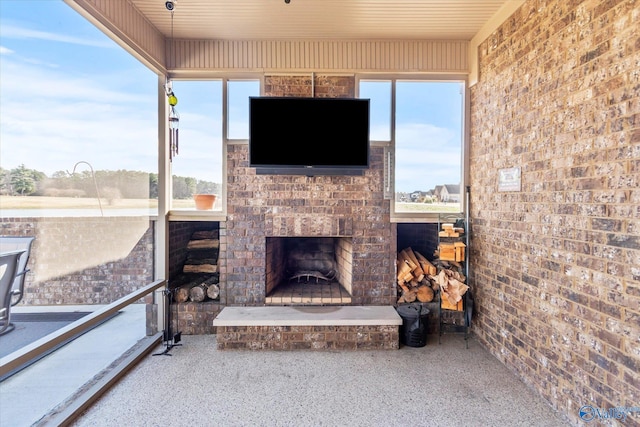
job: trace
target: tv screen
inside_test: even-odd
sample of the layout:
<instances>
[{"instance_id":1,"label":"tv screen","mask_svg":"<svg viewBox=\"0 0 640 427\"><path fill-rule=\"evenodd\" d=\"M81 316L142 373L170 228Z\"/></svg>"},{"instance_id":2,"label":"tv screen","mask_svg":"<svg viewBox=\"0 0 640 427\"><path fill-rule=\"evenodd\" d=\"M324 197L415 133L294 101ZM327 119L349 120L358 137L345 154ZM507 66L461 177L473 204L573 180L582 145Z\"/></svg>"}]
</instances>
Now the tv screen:
<instances>
[{"instance_id":1,"label":"tv screen","mask_svg":"<svg viewBox=\"0 0 640 427\"><path fill-rule=\"evenodd\" d=\"M369 99L270 97L250 97L249 163L260 174L353 175L361 175L369 166Z\"/></svg>"}]
</instances>

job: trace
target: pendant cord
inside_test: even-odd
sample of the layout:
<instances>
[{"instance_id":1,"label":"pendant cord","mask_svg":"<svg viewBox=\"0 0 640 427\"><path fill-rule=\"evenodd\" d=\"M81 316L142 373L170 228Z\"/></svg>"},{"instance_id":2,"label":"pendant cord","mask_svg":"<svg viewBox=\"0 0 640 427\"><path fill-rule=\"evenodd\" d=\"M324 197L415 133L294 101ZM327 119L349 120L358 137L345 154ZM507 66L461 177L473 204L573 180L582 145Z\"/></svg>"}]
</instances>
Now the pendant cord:
<instances>
[{"instance_id":1,"label":"pendant cord","mask_svg":"<svg viewBox=\"0 0 640 427\"><path fill-rule=\"evenodd\" d=\"M172 64L173 67L175 67L175 57L174 36L174 12L173 10L169 13L171 13L171 50L170 54L171 58L174 62Z\"/></svg>"}]
</instances>

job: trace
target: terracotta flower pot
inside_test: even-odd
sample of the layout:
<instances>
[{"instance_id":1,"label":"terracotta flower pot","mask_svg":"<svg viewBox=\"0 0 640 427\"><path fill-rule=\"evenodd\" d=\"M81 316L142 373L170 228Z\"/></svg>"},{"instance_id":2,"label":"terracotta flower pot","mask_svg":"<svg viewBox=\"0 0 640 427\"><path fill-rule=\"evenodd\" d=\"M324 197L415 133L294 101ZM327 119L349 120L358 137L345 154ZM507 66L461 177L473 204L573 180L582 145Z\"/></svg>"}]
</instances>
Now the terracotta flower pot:
<instances>
[{"instance_id":1,"label":"terracotta flower pot","mask_svg":"<svg viewBox=\"0 0 640 427\"><path fill-rule=\"evenodd\" d=\"M216 195L212 194L197 194L193 195L197 210L210 210L212 209L216 199Z\"/></svg>"}]
</instances>

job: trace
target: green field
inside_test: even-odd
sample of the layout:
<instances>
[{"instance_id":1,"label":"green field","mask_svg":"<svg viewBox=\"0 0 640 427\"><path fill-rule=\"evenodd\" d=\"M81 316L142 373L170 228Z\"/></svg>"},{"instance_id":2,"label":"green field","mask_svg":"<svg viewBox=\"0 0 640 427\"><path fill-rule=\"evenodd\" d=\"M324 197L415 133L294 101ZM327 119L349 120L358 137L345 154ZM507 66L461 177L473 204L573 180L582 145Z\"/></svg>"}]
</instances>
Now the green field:
<instances>
[{"instance_id":1,"label":"green field","mask_svg":"<svg viewBox=\"0 0 640 427\"><path fill-rule=\"evenodd\" d=\"M0 195L0 209L97 209L100 205L97 198L45 197L47 196L8 196ZM155 199L119 199L111 201L101 199L102 208L106 210L111 209L146 209L157 208L159 202ZM173 201L174 208L179 209L186 209L195 207L193 200L188 199Z\"/></svg>"},{"instance_id":2,"label":"green field","mask_svg":"<svg viewBox=\"0 0 640 427\"><path fill-rule=\"evenodd\" d=\"M424 203L416 203L396 202L395 206L396 208L396 213L461 213L461 205L457 203L434 203L430 204Z\"/></svg>"},{"instance_id":3,"label":"green field","mask_svg":"<svg viewBox=\"0 0 640 427\"><path fill-rule=\"evenodd\" d=\"M99 207L98 199L93 198L50 197L42 196L8 196L0 195L0 209L95 209ZM396 203L396 212L401 213L460 213L460 205L456 203L452 204L436 203L431 204L421 203ZM104 210L113 209L148 209L157 208L159 202L154 199L119 199L111 201L101 199L102 207ZM193 209L195 205L192 199L173 200L173 209Z\"/></svg>"}]
</instances>

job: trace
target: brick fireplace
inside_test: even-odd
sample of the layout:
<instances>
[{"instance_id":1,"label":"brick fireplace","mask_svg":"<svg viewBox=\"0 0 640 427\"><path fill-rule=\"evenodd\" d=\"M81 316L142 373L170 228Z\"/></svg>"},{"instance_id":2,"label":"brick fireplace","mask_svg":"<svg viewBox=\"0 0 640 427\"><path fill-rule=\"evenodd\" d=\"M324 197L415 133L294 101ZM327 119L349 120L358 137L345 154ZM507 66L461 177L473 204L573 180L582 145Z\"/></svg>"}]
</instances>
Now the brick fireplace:
<instances>
[{"instance_id":1,"label":"brick fireplace","mask_svg":"<svg viewBox=\"0 0 640 427\"><path fill-rule=\"evenodd\" d=\"M331 304L351 304L352 281L353 249L352 238L348 237L266 237L266 304L285 304L289 305L298 304L324 305Z\"/></svg>"},{"instance_id":2,"label":"brick fireplace","mask_svg":"<svg viewBox=\"0 0 640 427\"><path fill-rule=\"evenodd\" d=\"M227 199L228 219L226 225L226 267L220 280L225 280L224 305L262 305L266 303L267 293L267 241L279 237L332 238L344 238L351 250L350 282L346 287L351 297L350 303L356 305L391 305L395 303L394 264L396 250L395 231L390 222L390 201L383 198L383 147L371 147L371 167L361 176L324 176L256 175L256 171L248 166L248 145L234 144L227 147ZM310 76L272 76L265 79L266 96L311 96L312 86L316 96L354 97L355 80L354 76L316 76L313 85Z\"/></svg>"},{"instance_id":3,"label":"brick fireplace","mask_svg":"<svg viewBox=\"0 0 640 427\"><path fill-rule=\"evenodd\" d=\"M384 147L374 146L370 148L370 168L360 176L324 176L258 175L248 164L248 145L230 143L227 147L227 220L219 223L220 241L219 275L220 281L220 300L203 303L186 302L172 307L177 328L186 334L218 333L218 344L225 348L307 348L397 348L398 327L395 319L385 319L379 323L325 325L323 334L318 335L314 325L277 325L284 330L281 340L296 341L267 343L244 332L258 326L216 326L211 316L216 317L225 308L259 307L267 305L288 306L344 306L394 306L397 297L395 285L396 227L390 222L390 200L384 199ZM312 85L317 96L354 97L355 80L354 76L316 76L313 85L310 77L276 76L265 78L266 96L311 96ZM304 277L307 270L323 270L317 266L302 266L300 272L290 271L287 254L301 242L311 247L308 253L323 252L319 259L330 258L336 263L322 272L330 281ZM172 243L177 261L192 227L207 224L172 224ZM300 297L283 299L282 288L299 285L303 287L295 291ZM336 332L352 334L343 343L334 340ZM267 337L272 335L271 326L265 326ZM291 277L301 272L300 279Z\"/></svg>"}]
</instances>

